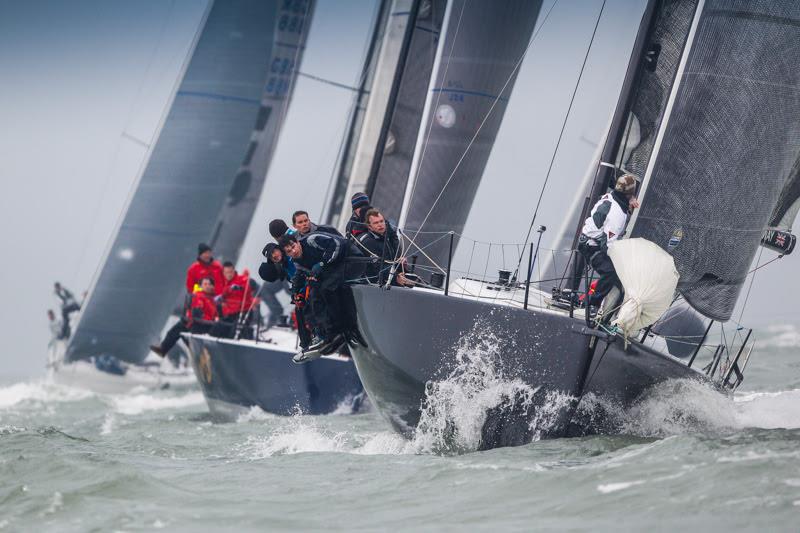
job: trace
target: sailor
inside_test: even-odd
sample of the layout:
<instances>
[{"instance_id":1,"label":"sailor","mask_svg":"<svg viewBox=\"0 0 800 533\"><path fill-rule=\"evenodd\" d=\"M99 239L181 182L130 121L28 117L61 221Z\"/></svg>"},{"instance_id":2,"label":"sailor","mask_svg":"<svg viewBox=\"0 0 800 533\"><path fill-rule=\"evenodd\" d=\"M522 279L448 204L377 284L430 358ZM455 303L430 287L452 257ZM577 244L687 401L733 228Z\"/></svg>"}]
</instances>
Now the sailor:
<instances>
[{"instance_id":1,"label":"sailor","mask_svg":"<svg viewBox=\"0 0 800 533\"><path fill-rule=\"evenodd\" d=\"M351 204L353 211L350 219L347 224L345 234L348 238L351 236L355 238L366 231L365 215L371 208L369 196L362 192L356 192L351 198Z\"/></svg>"},{"instance_id":2,"label":"sailor","mask_svg":"<svg viewBox=\"0 0 800 533\"><path fill-rule=\"evenodd\" d=\"M224 287L224 281L222 273L222 266L218 261L213 258L213 253L211 247L203 242L198 245L198 251L197 260L187 268L186 287L187 293L192 294L200 289L199 284L202 279L206 277L213 278L217 295L221 294Z\"/></svg>"},{"instance_id":3,"label":"sailor","mask_svg":"<svg viewBox=\"0 0 800 533\"><path fill-rule=\"evenodd\" d=\"M201 290L192 294L191 303L186 311L185 316L174 325L167 333L159 345L151 345L150 349L161 357L165 356L174 346L180 338L181 333L190 331L194 333L208 333L219 318L219 314L215 300L216 291L214 278L210 277L201 278L199 285Z\"/></svg>"},{"instance_id":4,"label":"sailor","mask_svg":"<svg viewBox=\"0 0 800 533\"><path fill-rule=\"evenodd\" d=\"M389 223L378 209L372 208L365 213L366 231L356 239L363 252L379 261L368 264L365 275L370 283L378 283L382 268L384 272L384 281L390 270L389 266L392 262L399 261L402 268L403 258L398 257L400 244L397 232L393 226ZM402 270L391 280L394 285L413 286L412 282L406 278Z\"/></svg>"},{"instance_id":5,"label":"sailor","mask_svg":"<svg viewBox=\"0 0 800 533\"><path fill-rule=\"evenodd\" d=\"M80 310L80 306L71 292L60 284L60 282L54 282L54 292L61 302L61 312L62 318L61 322L62 326L61 338L68 338L71 334L70 319L70 315Z\"/></svg>"},{"instance_id":6,"label":"sailor","mask_svg":"<svg viewBox=\"0 0 800 533\"><path fill-rule=\"evenodd\" d=\"M314 318L322 336L321 341L315 345L310 346L309 350L323 355L332 353L345 344L347 337L355 327L355 313L352 296L346 284L361 280L363 275L363 263L346 261L348 257L363 255L344 238L322 233L313 233L299 239L295 236L285 236L280 239L279 243L284 252L292 259L298 270L298 274L304 274L314 296Z\"/></svg>"},{"instance_id":7,"label":"sailor","mask_svg":"<svg viewBox=\"0 0 800 533\"><path fill-rule=\"evenodd\" d=\"M48 319L48 323L51 334L51 342L57 340L61 340L67 338L64 334L63 326L63 322L57 319L55 312L51 309L48 309L47 312Z\"/></svg>"},{"instance_id":8,"label":"sailor","mask_svg":"<svg viewBox=\"0 0 800 533\"><path fill-rule=\"evenodd\" d=\"M258 290L257 284L254 288L255 283L250 277L247 268L241 274L237 273L233 263L228 261L223 264L223 276L225 285L219 299L221 310L221 317L218 326L212 334L219 336L232 337L235 332L237 325L243 325L246 339L249 331L249 326L251 322L253 311L260 302L259 298L253 296Z\"/></svg>"},{"instance_id":9,"label":"sailor","mask_svg":"<svg viewBox=\"0 0 800 533\"><path fill-rule=\"evenodd\" d=\"M273 219L269 224L269 233L276 241L284 235L289 234L296 234L297 230L293 228L289 228L284 220L280 219Z\"/></svg>"},{"instance_id":10,"label":"sailor","mask_svg":"<svg viewBox=\"0 0 800 533\"><path fill-rule=\"evenodd\" d=\"M336 235L341 237L342 236L340 232L332 226L326 225L319 225L311 222L307 211L300 210L293 212L292 219L292 224L301 237L312 233L319 232Z\"/></svg>"},{"instance_id":11,"label":"sailor","mask_svg":"<svg viewBox=\"0 0 800 533\"><path fill-rule=\"evenodd\" d=\"M600 276L594 291L589 300L589 305L598 306L613 287L620 285L613 263L607 254L607 244L618 239L624 234L628 216L635 209L640 206L635 196L637 184L635 177L629 174L625 174L617 179L613 190L603 195L594 206L584 224L579 241L578 249L585 261L592 265L595 272Z\"/></svg>"},{"instance_id":12,"label":"sailor","mask_svg":"<svg viewBox=\"0 0 800 533\"><path fill-rule=\"evenodd\" d=\"M295 315L298 325L301 345L307 347L310 343L310 334L306 325L306 310L302 309L302 304L298 305L298 299L303 287L294 290L291 281L296 277L297 270L292 259L285 255L279 246L274 243L268 243L261 252L267 260L259 267L259 275L265 282L261 290L262 297L270 312L267 325L267 329L277 324L279 319L283 314L283 307L277 297L278 293L284 290L289 294L296 307Z\"/></svg>"}]
</instances>

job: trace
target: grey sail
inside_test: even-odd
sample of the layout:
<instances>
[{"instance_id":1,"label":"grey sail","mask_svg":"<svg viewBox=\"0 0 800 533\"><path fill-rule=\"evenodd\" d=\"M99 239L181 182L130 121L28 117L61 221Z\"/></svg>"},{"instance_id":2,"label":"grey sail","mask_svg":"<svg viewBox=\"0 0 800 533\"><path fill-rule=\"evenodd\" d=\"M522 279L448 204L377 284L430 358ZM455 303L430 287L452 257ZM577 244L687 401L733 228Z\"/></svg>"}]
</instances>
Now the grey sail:
<instances>
[{"instance_id":1,"label":"grey sail","mask_svg":"<svg viewBox=\"0 0 800 533\"><path fill-rule=\"evenodd\" d=\"M729 320L765 228L800 151L800 5L793 1L756 1L710 0L701 5L684 68L679 72L674 100L649 174L645 179L642 206L632 229L632 237L645 237L672 253L680 276L678 289L690 305L710 319Z\"/></svg>"},{"instance_id":2,"label":"grey sail","mask_svg":"<svg viewBox=\"0 0 800 533\"><path fill-rule=\"evenodd\" d=\"M271 53L268 58L269 76L263 88L260 107L249 145L238 170L214 229L210 242L218 259L236 262L260 198L277 142L291 99L297 74L300 69L307 36L311 24L315 0L280 2L272 34Z\"/></svg>"},{"instance_id":3,"label":"grey sail","mask_svg":"<svg viewBox=\"0 0 800 533\"><path fill-rule=\"evenodd\" d=\"M269 75L269 62L278 7L278 1L248 0L228 0L211 6L161 129L102 264L84 303L82 314L67 348L66 359L71 360L106 354L131 362L140 362L147 354L149 344L156 340L180 291L186 267L195 257L197 243L208 238L248 148L259 112L264 88Z\"/></svg>"},{"instance_id":4,"label":"grey sail","mask_svg":"<svg viewBox=\"0 0 800 533\"><path fill-rule=\"evenodd\" d=\"M532 35L541 6L539 1L520 0L501 2L469 2L455 0L450 8L440 66L429 98L431 102L429 123L424 124L424 144L407 202L407 217L402 217L407 233L413 234L420 228L425 232L462 231L512 91L517 71ZM447 257L447 246L438 246L426 250L433 260L443 265ZM440 236L427 234L416 237L417 245L424 246Z\"/></svg>"},{"instance_id":5,"label":"grey sail","mask_svg":"<svg viewBox=\"0 0 800 533\"><path fill-rule=\"evenodd\" d=\"M372 35L364 59L364 63L349 121L349 125L339 157L337 172L328 196L322 221L326 224L343 227L349 216L349 202L345 201L352 187L363 191L374 152L380 127L399 54L398 46L392 46L398 41L402 42L406 29L410 0L380 0L372 31Z\"/></svg>"},{"instance_id":6,"label":"grey sail","mask_svg":"<svg viewBox=\"0 0 800 533\"><path fill-rule=\"evenodd\" d=\"M800 155L792 168L790 176L783 189L778 199L777 204L769 220L769 227L790 231L800 209Z\"/></svg>"},{"instance_id":7,"label":"grey sail","mask_svg":"<svg viewBox=\"0 0 800 533\"><path fill-rule=\"evenodd\" d=\"M415 2L412 14L414 21L410 26L403 68L397 72L397 88L395 96L386 113L383 132L369 176L366 191L371 196L372 204L381 208L387 218L394 221L399 219L404 193L411 168L418 135L421 125L424 106L436 56L439 36L447 4L447 0L425 0Z\"/></svg>"}]
</instances>

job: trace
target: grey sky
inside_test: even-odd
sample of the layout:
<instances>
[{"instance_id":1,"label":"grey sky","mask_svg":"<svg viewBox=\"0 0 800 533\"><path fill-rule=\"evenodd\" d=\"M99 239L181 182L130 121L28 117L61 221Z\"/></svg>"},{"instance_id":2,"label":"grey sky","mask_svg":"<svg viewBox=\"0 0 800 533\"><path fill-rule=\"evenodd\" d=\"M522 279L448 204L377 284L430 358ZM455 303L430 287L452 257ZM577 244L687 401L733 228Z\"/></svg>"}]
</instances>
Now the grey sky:
<instances>
[{"instance_id":1,"label":"grey sky","mask_svg":"<svg viewBox=\"0 0 800 533\"><path fill-rule=\"evenodd\" d=\"M51 283L58 278L77 293L88 287L144 154L133 148L120 148L119 138L124 129L143 139L151 135L175 80L176 74L206 4L204 0L73 1L42 0L30 3L0 2L0 175L4 186L0 201L0 247L7 257L2 271L6 289L0 320L5 345L3 374L25 375L42 373L48 337L45 309L56 306ZM538 60L524 65L488 168L486 187L498 187L498 194L481 194L464 233L485 240L519 240L519 225L527 226L542 179L541 161L533 159L540 125L560 126L564 91L569 89L574 72L537 48ZM305 208L318 217L351 102L349 92L300 78L261 202L240 263L255 269L269 218L287 217L294 209ZM321 0L316 11L302 70L352 85L357 77L374 2L366 0ZM793 282L797 258L793 255L759 272L745 319L755 323L797 321L796 305L800 290ZM555 231L564 198L570 191L557 181L546 195L546 207L539 221ZM570 29L557 24L561 9L577 9L565 2L556 6L549 29L551 42L564 42ZM563 176L571 174L569 148L562 153ZM580 5L590 14L599 2L585 1ZM542 106L542 94L562 104ZM586 142L599 142L595 129L585 136ZM509 205L519 214L509 218L502 210ZM490 239L495 233L508 231L509 239ZM596 83L603 83L603 68L594 73ZM514 197L507 205L501 194ZM774 256L764 251L764 260Z\"/></svg>"}]
</instances>

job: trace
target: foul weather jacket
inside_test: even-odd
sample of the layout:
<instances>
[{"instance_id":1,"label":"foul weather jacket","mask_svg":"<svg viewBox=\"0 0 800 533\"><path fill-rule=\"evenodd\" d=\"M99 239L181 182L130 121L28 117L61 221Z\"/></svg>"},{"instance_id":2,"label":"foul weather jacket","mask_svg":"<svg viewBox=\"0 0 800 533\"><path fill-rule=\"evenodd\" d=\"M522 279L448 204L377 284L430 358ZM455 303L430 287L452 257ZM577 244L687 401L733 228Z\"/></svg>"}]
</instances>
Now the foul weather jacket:
<instances>
[{"instance_id":1,"label":"foul weather jacket","mask_svg":"<svg viewBox=\"0 0 800 533\"><path fill-rule=\"evenodd\" d=\"M225 317L241 313L247 313L251 308L253 304L253 293L250 284L249 274L246 272L240 275L236 274L225 286L222 293L222 315Z\"/></svg>"},{"instance_id":2,"label":"foul weather jacket","mask_svg":"<svg viewBox=\"0 0 800 533\"><path fill-rule=\"evenodd\" d=\"M193 293L195 289L195 285L199 285L201 280L206 277L212 278L215 283L215 292L217 295L221 294L224 287L224 278L222 272L222 267L219 261L213 260L208 263L204 263L198 260L191 264L187 270L186 285L186 289L189 294Z\"/></svg>"},{"instance_id":3,"label":"foul weather jacket","mask_svg":"<svg viewBox=\"0 0 800 533\"><path fill-rule=\"evenodd\" d=\"M186 313L186 327L190 329L195 320L202 320L208 322L212 322L218 318L218 309L212 297L203 292L198 292L193 294L190 306Z\"/></svg>"},{"instance_id":4,"label":"foul weather jacket","mask_svg":"<svg viewBox=\"0 0 800 533\"><path fill-rule=\"evenodd\" d=\"M399 239L396 231L387 221L386 226L386 230L383 235L378 234L368 230L358 237L358 243L362 249L367 251L366 255L371 255L376 258L381 258L385 261L391 261L395 260L399 249ZM366 276L370 283L377 283L379 273L382 267L379 263L370 263L366 269ZM389 267L389 264L383 263L383 268Z\"/></svg>"},{"instance_id":5,"label":"foul weather jacket","mask_svg":"<svg viewBox=\"0 0 800 533\"><path fill-rule=\"evenodd\" d=\"M589 246L603 246L605 242L611 242L618 239L624 233L628 214L628 199L620 193L613 191L603 195L594 206L582 229L582 234L587 237Z\"/></svg>"}]
</instances>

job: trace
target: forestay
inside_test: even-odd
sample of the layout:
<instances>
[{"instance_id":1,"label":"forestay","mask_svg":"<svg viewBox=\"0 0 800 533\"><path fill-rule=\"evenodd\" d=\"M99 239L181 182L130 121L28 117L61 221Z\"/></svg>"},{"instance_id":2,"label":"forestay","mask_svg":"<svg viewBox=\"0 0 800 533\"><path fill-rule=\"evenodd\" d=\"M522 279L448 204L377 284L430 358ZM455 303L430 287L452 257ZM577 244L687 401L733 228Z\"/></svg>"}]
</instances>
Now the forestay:
<instances>
[{"instance_id":1,"label":"forestay","mask_svg":"<svg viewBox=\"0 0 800 533\"><path fill-rule=\"evenodd\" d=\"M268 74L278 2L261 0L227 0L215 3L210 8L161 129L102 264L84 303L83 311L67 350L68 361L107 353L130 362L140 362L147 354L149 344L156 340L181 290L186 267L195 257L197 243L208 238L251 140Z\"/></svg>"}]
</instances>

